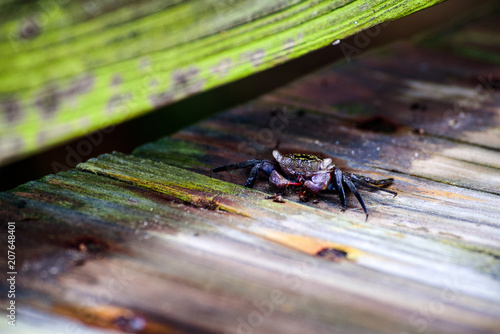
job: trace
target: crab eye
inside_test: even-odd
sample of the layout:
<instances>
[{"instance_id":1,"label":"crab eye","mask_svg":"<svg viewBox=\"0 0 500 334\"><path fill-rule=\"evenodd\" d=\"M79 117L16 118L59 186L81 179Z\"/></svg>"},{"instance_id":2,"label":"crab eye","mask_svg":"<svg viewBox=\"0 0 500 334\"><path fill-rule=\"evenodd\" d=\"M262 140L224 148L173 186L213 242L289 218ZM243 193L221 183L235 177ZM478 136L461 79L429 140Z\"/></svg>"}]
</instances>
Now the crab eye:
<instances>
[{"instance_id":1,"label":"crab eye","mask_svg":"<svg viewBox=\"0 0 500 334\"><path fill-rule=\"evenodd\" d=\"M321 164L321 169L326 169L332 164L332 160L331 158L327 158L323 160Z\"/></svg>"},{"instance_id":2,"label":"crab eye","mask_svg":"<svg viewBox=\"0 0 500 334\"><path fill-rule=\"evenodd\" d=\"M280 161L282 157L282 156L279 152L278 150L273 150L273 152L272 153L274 158L278 161Z\"/></svg>"}]
</instances>

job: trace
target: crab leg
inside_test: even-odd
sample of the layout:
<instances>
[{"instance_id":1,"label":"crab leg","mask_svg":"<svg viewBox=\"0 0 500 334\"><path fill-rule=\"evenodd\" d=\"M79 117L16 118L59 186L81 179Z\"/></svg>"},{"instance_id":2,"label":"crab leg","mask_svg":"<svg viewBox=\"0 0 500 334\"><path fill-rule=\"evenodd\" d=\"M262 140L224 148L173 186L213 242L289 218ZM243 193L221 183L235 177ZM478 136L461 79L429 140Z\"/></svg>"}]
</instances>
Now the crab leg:
<instances>
[{"instance_id":1,"label":"crab leg","mask_svg":"<svg viewBox=\"0 0 500 334\"><path fill-rule=\"evenodd\" d=\"M356 187L350 178L350 175L343 175L343 180L351 191L355 196L362 207L363 210L366 216L366 220L368 219L368 215L366 207L363 200L361 196L357 190Z\"/></svg>"},{"instance_id":2,"label":"crab leg","mask_svg":"<svg viewBox=\"0 0 500 334\"><path fill-rule=\"evenodd\" d=\"M341 201L341 205L344 211L346 208L346 198L343 186L343 181L342 172L339 168L335 168L334 172L335 180L335 185L336 189L339 193L339 196Z\"/></svg>"},{"instance_id":3,"label":"crab leg","mask_svg":"<svg viewBox=\"0 0 500 334\"><path fill-rule=\"evenodd\" d=\"M379 186L387 186L393 183L394 179L392 178L385 179L379 180L375 180L369 177L364 176L356 174L352 174L352 172L350 175L352 179L353 175L357 180L361 180L367 183Z\"/></svg>"},{"instance_id":4,"label":"crab leg","mask_svg":"<svg viewBox=\"0 0 500 334\"><path fill-rule=\"evenodd\" d=\"M374 180L368 177L365 177L350 173L349 177L354 183L367 188L370 189L382 191L389 193L395 196L398 194L394 191L388 190L374 185L387 186L389 185L395 180L391 178L380 180Z\"/></svg>"},{"instance_id":5,"label":"crab leg","mask_svg":"<svg viewBox=\"0 0 500 334\"><path fill-rule=\"evenodd\" d=\"M274 163L268 160L261 160L253 159L249 160L235 164L230 164L217 167L213 168L210 173L217 173L223 171L227 171L249 167L253 167L245 184L245 188L246 187L252 188L254 185L257 177L260 171L262 171L269 175L277 168Z\"/></svg>"},{"instance_id":6,"label":"crab leg","mask_svg":"<svg viewBox=\"0 0 500 334\"><path fill-rule=\"evenodd\" d=\"M249 176L244 186L247 187L251 188L255 185L256 179L260 171L264 171L266 174L270 175L275 169L274 165L270 162L265 160L263 160L257 164L252 168Z\"/></svg>"},{"instance_id":7,"label":"crab leg","mask_svg":"<svg viewBox=\"0 0 500 334\"><path fill-rule=\"evenodd\" d=\"M253 160L249 160L234 164L229 164L217 167L211 169L211 173L217 173L223 171L227 171L244 168L257 165L257 164L262 162L264 160L251 159Z\"/></svg>"}]
</instances>

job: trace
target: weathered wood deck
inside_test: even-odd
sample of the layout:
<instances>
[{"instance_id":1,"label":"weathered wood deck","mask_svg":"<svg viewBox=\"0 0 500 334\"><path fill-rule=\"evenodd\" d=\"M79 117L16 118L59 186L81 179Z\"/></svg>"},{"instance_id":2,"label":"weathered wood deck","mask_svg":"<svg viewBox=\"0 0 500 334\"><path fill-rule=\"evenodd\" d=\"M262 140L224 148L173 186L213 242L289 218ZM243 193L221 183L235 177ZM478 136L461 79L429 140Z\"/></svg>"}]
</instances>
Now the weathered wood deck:
<instances>
[{"instance_id":1,"label":"weathered wood deck","mask_svg":"<svg viewBox=\"0 0 500 334\"><path fill-rule=\"evenodd\" d=\"M131 154L111 153L78 165L78 169L49 176L0 194L2 222L16 221L18 312L18 333L42 333L49 324L52 331L96 333L101 330L158 333L500 333L500 96L497 91L499 74L497 48L466 39L470 35L493 36L498 33L497 16L442 37L469 55L489 56L490 62L461 58L448 51L400 42L348 64L333 66L251 102L208 119L167 138L140 147ZM291 189L280 204L264 198L275 190L262 178L253 190L242 187L248 172L244 170L208 176L211 167L255 157L268 157L277 144L283 150L319 152L333 157L342 168L376 178L393 177L397 198L383 193L361 192L371 214L367 222L357 202L350 196L347 211L341 212L336 195L319 195L319 203L301 202ZM2 321L1 330L11 329Z\"/></svg>"}]
</instances>

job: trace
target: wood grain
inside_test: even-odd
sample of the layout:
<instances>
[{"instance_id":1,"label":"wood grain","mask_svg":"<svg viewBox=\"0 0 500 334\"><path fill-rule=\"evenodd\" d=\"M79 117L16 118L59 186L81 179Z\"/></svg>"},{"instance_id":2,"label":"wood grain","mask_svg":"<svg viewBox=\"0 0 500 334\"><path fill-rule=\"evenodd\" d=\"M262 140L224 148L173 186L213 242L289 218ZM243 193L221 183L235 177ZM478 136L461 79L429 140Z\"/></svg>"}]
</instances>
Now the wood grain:
<instances>
[{"instance_id":1,"label":"wood grain","mask_svg":"<svg viewBox=\"0 0 500 334\"><path fill-rule=\"evenodd\" d=\"M425 41L420 44L401 42L356 60L354 64L332 66L246 104L217 115L173 135L137 148L131 155L115 152L82 163L74 170L48 176L0 194L0 210L5 222L15 220L18 246L20 250L18 285L25 332L42 332L34 323L53 321L58 329L75 322L86 332L197 333L497 333L500 326L500 140L500 97L497 90L498 66L494 63L458 57ZM337 194L319 194L317 203L300 201L297 189L288 189L281 204L265 198L276 190L261 176L254 189L243 188L249 170L209 175L212 167L253 158L269 158L275 146L285 151L316 152L333 157L342 169L377 178L393 177L396 197L379 192L361 191L370 214L367 222L357 201L349 195L347 211L341 212ZM487 34L498 30L495 15L478 26L466 26L454 33L472 30ZM491 78L491 86L483 85L478 78Z\"/></svg>"},{"instance_id":2,"label":"wood grain","mask_svg":"<svg viewBox=\"0 0 500 334\"><path fill-rule=\"evenodd\" d=\"M316 1L283 0L270 2L262 0L236 1L170 1L148 0L139 3L127 0L76 2L62 1L39 2L0 2L0 74L0 109L5 116L0 125L0 165L48 147L119 123L181 99L265 70L373 26L405 16L443 1L356 0Z\"/></svg>"}]
</instances>

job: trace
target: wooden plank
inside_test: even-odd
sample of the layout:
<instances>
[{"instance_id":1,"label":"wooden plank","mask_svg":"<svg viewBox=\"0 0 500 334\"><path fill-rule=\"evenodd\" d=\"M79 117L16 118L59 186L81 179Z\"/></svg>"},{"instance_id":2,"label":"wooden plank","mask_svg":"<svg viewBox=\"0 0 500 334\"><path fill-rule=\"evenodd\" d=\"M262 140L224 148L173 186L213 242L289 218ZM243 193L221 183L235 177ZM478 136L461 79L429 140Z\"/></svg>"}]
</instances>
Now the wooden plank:
<instances>
[{"instance_id":1,"label":"wooden plank","mask_svg":"<svg viewBox=\"0 0 500 334\"><path fill-rule=\"evenodd\" d=\"M355 66L335 65L248 103L205 120L174 135L137 148L132 154L112 153L81 163L77 169L33 181L0 195L0 212L5 221L15 221L19 253L18 300L31 311L24 325L36 334L35 318L55 314L55 322L61 326L61 316L86 326L87 333L98 333L104 330L155 333L495 333L500 329L500 206L498 130L500 126L500 97L495 87L498 65L454 56L444 51L401 42L356 60ZM242 188L249 170L241 170L209 176L211 167L256 157L271 158L271 150L278 146L280 150L321 153L333 157L342 169L377 178L394 177L392 188L398 195L361 191L371 216L367 221L357 201L349 195L347 211L341 212L336 194L320 194L318 203L300 201L297 189L288 189L281 204L265 198L275 191L262 176L253 189ZM475 28L483 32L497 31L497 15ZM446 113L465 101L474 101L456 113ZM483 85L477 76L487 78L491 73L492 86ZM5 323L0 323L0 330L10 330ZM4 282L5 269L1 271L0 282Z\"/></svg>"},{"instance_id":2,"label":"wooden plank","mask_svg":"<svg viewBox=\"0 0 500 334\"><path fill-rule=\"evenodd\" d=\"M49 2L0 2L0 70L2 77L0 84L0 107L5 120L0 123L0 165L53 145L124 121L190 95L225 84L275 66L365 29L418 11L443 1L358 0L314 1L283 0L279 1L166 1L152 0L137 2L126 0L108 2L88 2L55 1ZM18 73L29 73L28 79Z\"/></svg>"},{"instance_id":3,"label":"wooden plank","mask_svg":"<svg viewBox=\"0 0 500 334\"><path fill-rule=\"evenodd\" d=\"M451 329L470 333L494 327L499 295L490 293L498 287L494 272L483 271L491 266L492 255L480 244L474 252L460 247L460 242L450 244L441 242L449 235L438 235L436 240L377 226L377 220L365 222L292 202L282 204L264 201L264 194L249 190L144 159L114 154L81 164L81 169L112 177L97 177L87 173L71 172L48 177L44 181L28 183L29 193L17 189L2 207L22 202L21 216L10 216L9 220L34 222L20 225L17 234L33 242L24 259L25 277L41 277L45 280L19 287L52 298L52 304L44 305L38 300L34 301L37 306L70 315L95 325L111 326L133 306L132 312L159 326L147 316L162 311L162 326L189 326L193 329L237 331L239 316L253 309L252 300L260 302L269 299L274 290L283 292L286 300L261 327L263 333L283 329L283 323L288 323L290 332L324 331L334 324L356 332L370 329L383 331L412 330L404 315L419 307L429 307L428 302L446 290L454 300L442 302L446 309L432 327L435 332ZM173 186L191 195L210 198L217 194L223 206L233 202L244 215L204 209L200 217L200 208L195 205L187 206L171 199ZM345 250L348 255L341 265L310 257L325 247ZM108 297L109 286L92 283L97 281L108 282L117 276L126 286L117 285ZM119 305L128 306L107 320L108 309ZM157 287L162 287L166 303L152 303L158 293ZM92 309L85 312L81 300L93 299ZM384 296L390 295L396 283L398 287L398 298L387 300ZM150 188L154 183L159 186L154 193L145 192L136 186ZM191 179L190 186L175 181L185 177ZM64 307L57 296L67 290ZM380 301L384 306L383 315L376 311ZM192 320L192 314L208 314ZM450 271L461 274L450 279ZM343 309L332 316L331 309ZM175 197L184 202L186 195ZM41 235L53 236L41 241ZM87 312L95 312L89 321ZM141 289L125 288L140 285ZM149 289L139 282L147 282Z\"/></svg>"}]
</instances>

